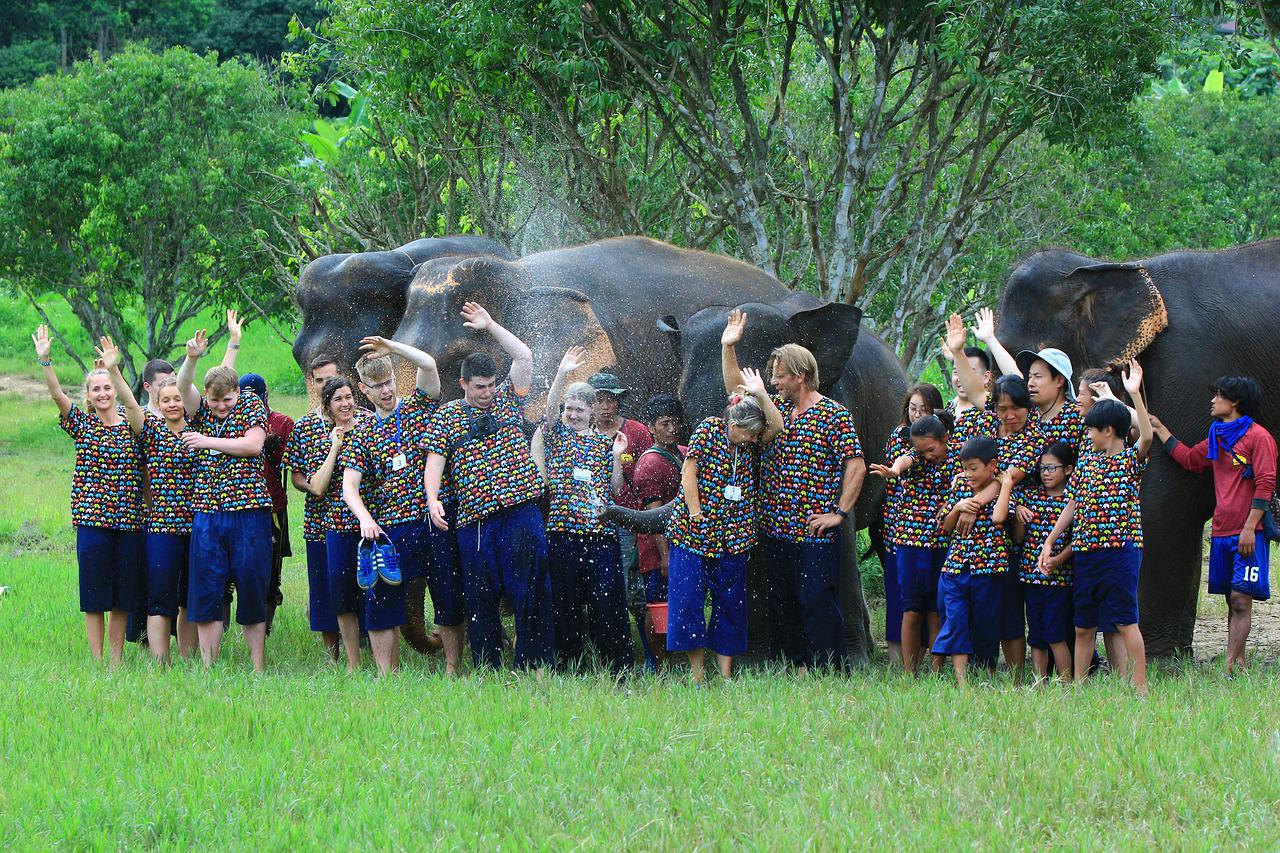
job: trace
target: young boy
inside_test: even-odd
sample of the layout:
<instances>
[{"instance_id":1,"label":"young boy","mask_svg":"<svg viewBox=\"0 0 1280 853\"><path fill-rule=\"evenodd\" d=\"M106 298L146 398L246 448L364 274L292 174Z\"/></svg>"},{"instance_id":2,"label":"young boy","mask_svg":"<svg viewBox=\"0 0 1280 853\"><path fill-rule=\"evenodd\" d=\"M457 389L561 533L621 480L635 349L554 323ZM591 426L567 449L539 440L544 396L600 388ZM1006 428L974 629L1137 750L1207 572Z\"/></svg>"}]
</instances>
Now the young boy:
<instances>
[{"instance_id":1,"label":"young boy","mask_svg":"<svg viewBox=\"0 0 1280 853\"><path fill-rule=\"evenodd\" d=\"M1141 394L1142 369L1136 360L1131 360L1124 384L1133 401L1138 417L1139 438L1133 446L1127 446L1125 439L1132 425L1129 410L1116 400L1100 400L1091 407L1084 421L1093 452L1083 456L1069 484L1066 505L1040 550L1039 569L1048 572L1054 567L1053 545L1074 522L1072 546L1074 564L1073 597L1075 632L1074 681L1087 678L1095 649L1097 626L1115 624L1128 653L1132 681L1139 695L1146 696L1145 647L1138 625L1137 593L1142 543L1139 486L1153 432Z\"/></svg>"},{"instance_id":2,"label":"young boy","mask_svg":"<svg viewBox=\"0 0 1280 853\"><path fill-rule=\"evenodd\" d=\"M1155 432L1174 461L1192 473L1213 472L1216 502L1212 524L1212 540L1209 563L1209 593L1223 595L1229 604L1226 670L1228 677L1245 665L1245 648L1251 625L1252 601L1269 599L1269 544L1262 530L1262 517L1273 495L1276 481L1277 446L1271 434L1251 418L1260 403L1261 392L1258 383L1248 376L1226 376L1213 383L1210 413L1214 419L1207 439L1192 447L1180 443L1156 417L1150 417Z\"/></svg>"},{"instance_id":3,"label":"young boy","mask_svg":"<svg viewBox=\"0 0 1280 853\"><path fill-rule=\"evenodd\" d=\"M995 504L982 505L973 497L985 490L995 480L997 469L997 442L992 438L981 436L968 439L960 450L961 475L955 478L949 498L950 508L942 520L943 531L948 534L953 531L962 512L977 514L969 535L952 537L938 586L938 605L945 618L932 652L939 655L950 655L958 683L965 684L969 655L994 661L999 640L1002 576L1008 569L1009 545L1004 526L1005 518L997 516Z\"/></svg>"}]
</instances>

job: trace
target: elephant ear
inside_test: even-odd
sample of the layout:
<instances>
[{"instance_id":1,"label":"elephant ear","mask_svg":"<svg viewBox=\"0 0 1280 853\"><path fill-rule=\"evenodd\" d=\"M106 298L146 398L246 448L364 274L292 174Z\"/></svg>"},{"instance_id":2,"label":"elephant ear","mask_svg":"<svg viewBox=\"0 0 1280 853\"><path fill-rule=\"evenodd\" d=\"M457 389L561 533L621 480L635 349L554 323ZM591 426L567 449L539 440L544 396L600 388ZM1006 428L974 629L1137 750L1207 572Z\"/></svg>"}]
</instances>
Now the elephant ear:
<instances>
[{"instance_id":1,"label":"elephant ear","mask_svg":"<svg viewBox=\"0 0 1280 853\"><path fill-rule=\"evenodd\" d=\"M532 278L528 270L521 263L488 256L468 257L451 266L440 285L452 289L457 299L476 301L501 314L506 306L523 298L532 286Z\"/></svg>"},{"instance_id":2,"label":"elephant ear","mask_svg":"<svg viewBox=\"0 0 1280 853\"><path fill-rule=\"evenodd\" d=\"M535 357L533 386L540 400L528 410L529 417L540 416L542 402L565 349L572 345L582 346L587 352L584 366L569 376L571 381L585 380L594 373L607 369L616 370L617 360L610 338L596 316L590 298L581 292L570 288L553 286L535 286L513 294L503 309L503 316L515 333L532 348Z\"/></svg>"},{"instance_id":3,"label":"elephant ear","mask_svg":"<svg viewBox=\"0 0 1280 853\"><path fill-rule=\"evenodd\" d=\"M1063 279L1062 286L1069 289L1073 315L1080 320L1075 325L1078 351L1098 354L1107 365L1124 364L1144 351L1168 324L1168 313L1163 299L1149 271L1141 263L1097 263L1074 268Z\"/></svg>"},{"instance_id":4,"label":"elephant ear","mask_svg":"<svg viewBox=\"0 0 1280 853\"><path fill-rule=\"evenodd\" d=\"M823 303L815 299L816 307L804 306L792 313L788 321L792 340L810 350L818 362L820 385L824 391L833 388L840 378L856 344L859 333L862 314L860 308L842 303Z\"/></svg>"}]
</instances>

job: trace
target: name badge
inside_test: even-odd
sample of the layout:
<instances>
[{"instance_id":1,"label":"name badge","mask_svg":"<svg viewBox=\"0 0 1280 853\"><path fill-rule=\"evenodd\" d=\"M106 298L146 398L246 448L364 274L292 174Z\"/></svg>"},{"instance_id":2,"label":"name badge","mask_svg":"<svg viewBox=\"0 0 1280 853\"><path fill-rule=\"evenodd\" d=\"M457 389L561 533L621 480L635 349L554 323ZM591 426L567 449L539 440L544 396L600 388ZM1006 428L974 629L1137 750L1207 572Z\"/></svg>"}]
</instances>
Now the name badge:
<instances>
[{"instance_id":1,"label":"name badge","mask_svg":"<svg viewBox=\"0 0 1280 853\"><path fill-rule=\"evenodd\" d=\"M725 485L723 493L725 499L732 502L740 502L743 498L743 494L741 486L731 485Z\"/></svg>"},{"instance_id":2,"label":"name badge","mask_svg":"<svg viewBox=\"0 0 1280 853\"><path fill-rule=\"evenodd\" d=\"M221 451L216 449L210 448L208 450L208 455L212 458L216 458L221 455Z\"/></svg>"},{"instance_id":3,"label":"name badge","mask_svg":"<svg viewBox=\"0 0 1280 853\"><path fill-rule=\"evenodd\" d=\"M576 467L572 471L572 478L575 482L584 483L592 482L593 478L593 474L591 470L586 468Z\"/></svg>"},{"instance_id":4,"label":"name badge","mask_svg":"<svg viewBox=\"0 0 1280 853\"><path fill-rule=\"evenodd\" d=\"M392 457L391 462L391 467L393 471L397 471L407 466L407 458L405 454L399 453Z\"/></svg>"}]
</instances>

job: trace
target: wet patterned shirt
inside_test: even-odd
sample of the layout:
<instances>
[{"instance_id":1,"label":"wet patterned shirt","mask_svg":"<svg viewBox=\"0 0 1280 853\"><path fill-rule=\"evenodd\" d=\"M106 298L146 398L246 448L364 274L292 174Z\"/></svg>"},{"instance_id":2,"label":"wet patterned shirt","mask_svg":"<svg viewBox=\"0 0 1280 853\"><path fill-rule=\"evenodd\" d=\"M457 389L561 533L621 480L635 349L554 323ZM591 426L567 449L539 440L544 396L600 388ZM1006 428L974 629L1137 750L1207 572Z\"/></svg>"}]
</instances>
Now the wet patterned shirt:
<instances>
[{"instance_id":1,"label":"wet patterned shirt","mask_svg":"<svg viewBox=\"0 0 1280 853\"><path fill-rule=\"evenodd\" d=\"M296 422L285 449L284 466L302 474L309 481L323 465L328 456L330 445L329 435L334 426L312 410ZM343 466L337 460L325 495L317 496L307 493L305 497L303 520L303 536L307 541L324 541L326 529L347 530L358 529L358 522L342 500L341 491L343 475ZM357 408L355 412L357 423L372 415L366 410ZM334 516L340 526L329 527L329 516ZM332 507L334 498L340 506ZM344 435L344 445L350 434Z\"/></svg>"},{"instance_id":2,"label":"wet patterned shirt","mask_svg":"<svg viewBox=\"0 0 1280 853\"><path fill-rule=\"evenodd\" d=\"M192 496L196 475L197 458L200 452L190 449L164 422L153 417L146 417L139 439L147 467L150 497L147 525L148 532L180 535L191 534L193 514ZM190 431L189 425L183 427L182 434Z\"/></svg>"},{"instance_id":3,"label":"wet patterned shirt","mask_svg":"<svg viewBox=\"0 0 1280 853\"><path fill-rule=\"evenodd\" d=\"M457 526L475 523L500 510L539 498L544 492L541 477L531 456L524 426L523 410L526 398L515 395L508 380L501 383L490 409L481 410L459 399L442 405L432 420L427 434L426 451L444 456L458 504Z\"/></svg>"},{"instance_id":4,"label":"wet patterned shirt","mask_svg":"<svg viewBox=\"0 0 1280 853\"><path fill-rule=\"evenodd\" d=\"M439 409L439 403L420 389L398 400L395 410L384 418L374 413L363 419L351 432L339 453L337 466L358 471L362 474L361 493L372 516L383 527L422 519L425 514L424 474L426 455L425 446L432 418ZM448 499L442 481L441 500Z\"/></svg>"},{"instance_id":5,"label":"wet patterned shirt","mask_svg":"<svg viewBox=\"0 0 1280 853\"><path fill-rule=\"evenodd\" d=\"M1005 526L993 524L992 513L995 505L994 501L981 508L968 537L952 536L943 570L947 573L993 574L1007 571L1009 567L1009 541ZM963 476L957 479L947 497L947 510L959 501L974 496L967 481Z\"/></svg>"},{"instance_id":6,"label":"wet patterned shirt","mask_svg":"<svg viewBox=\"0 0 1280 853\"><path fill-rule=\"evenodd\" d=\"M140 450L130 427L121 410L121 420L116 426L106 426L98 417L73 406L65 417L60 418L59 425L72 439L76 451L71 497L72 525L98 527L122 530L138 530L143 526L142 465Z\"/></svg>"},{"instance_id":7,"label":"wet patterned shirt","mask_svg":"<svg viewBox=\"0 0 1280 853\"><path fill-rule=\"evenodd\" d=\"M1023 582L1036 585L1062 587L1070 587L1072 583L1072 563L1070 559L1060 567L1047 576L1040 573L1037 568L1041 547L1051 532L1068 500L1065 494L1054 497L1048 494L1040 487L1027 489L1021 497L1020 504L1035 513L1032 522L1026 525L1020 564L1020 576ZM1054 555L1060 554L1070 541L1072 533L1069 529L1055 541L1052 551Z\"/></svg>"},{"instance_id":8,"label":"wet patterned shirt","mask_svg":"<svg viewBox=\"0 0 1280 853\"><path fill-rule=\"evenodd\" d=\"M605 435L593 430L583 434L577 433L556 419L544 429L546 467L550 485L550 498L546 530L585 535L612 535L613 531L602 524L592 512L592 501L611 502L612 440ZM583 477L589 473L589 481Z\"/></svg>"},{"instance_id":9,"label":"wet patterned shirt","mask_svg":"<svg viewBox=\"0 0 1280 853\"><path fill-rule=\"evenodd\" d=\"M698 425L691 438L687 458L696 461L698 468L698 495L702 512L698 521L690 520L682 489L668 523L667 536L670 542L696 554L711 557L740 553L752 547L756 540L755 511L757 495L757 457L753 447L734 447L728 440L724 418L710 417ZM726 486L741 489L741 500L731 500L725 495Z\"/></svg>"},{"instance_id":10,"label":"wet patterned shirt","mask_svg":"<svg viewBox=\"0 0 1280 853\"><path fill-rule=\"evenodd\" d=\"M954 476L960 472L959 445L951 442L946 458L940 462L928 462L912 449L908 452L913 459L912 465L898 481L901 496L897 512L897 531L890 539L894 544L933 548L946 546L948 537L941 530L939 511L945 505L949 510L950 504L946 503Z\"/></svg>"},{"instance_id":11,"label":"wet patterned shirt","mask_svg":"<svg viewBox=\"0 0 1280 853\"><path fill-rule=\"evenodd\" d=\"M793 403L779 398L773 399L783 416L784 428L764 450L761 468L762 517L765 532L777 538L801 542L830 541L838 535L839 527L820 535L812 535L806 523L810 515L834 512L838 506L846 460L863 455L852 417L845 407L827 397L821 397L815 404L792 420Z\"/></svg>"},{"instance_id":12,"label":"wet patterned shirt","mask_svg":"<svg viewBox=\"0 0 1280 853\"><path fill-rule=\"evenodd\" d=\"M1073 551L1080 552L1123 547L1130 544L1140 548L1143 544L1139 495L1139 488L1146 461L1139 461L1133 447L1116 454L1090 453L1082 457L1069 483L1067 495L1077 503L1073 524Z\"/></svg>"},{"instance_id":13,"label":"wet patterned shirt","mask_svg":"<svg viewBox=\"0 0 1280 853\"><path fill-rule=\"evenodd\" d=\"M196 482L193 494L193 504L195 512L237 511L255 509L270 509L272 505L260 456L246 457L235 456L211 450L197 450L196 455ZM252 428L266 429L267 413L265 406L252 390L242 389L236 402L224 420L216 420L204 399L190 425L191 430L210 437L229 439L241 438Z\"/></svg>"},{"instance_id":14,"label":"wet patterned shirt","mask_svg":"<svg viewBox=\"0 0 1280 853\"><path fill-rule=\"evenodd\" d=\"M1083 416L1074 402L1066 401L1058 412L1051 420L1038 422L1044 438L1045 447L1052 443L1061 442L1068 444L1079 453L1082 446L1082 438L1087 444L1087 439L1084 435L1084 427Z\"/></svg>"}]
</instances>

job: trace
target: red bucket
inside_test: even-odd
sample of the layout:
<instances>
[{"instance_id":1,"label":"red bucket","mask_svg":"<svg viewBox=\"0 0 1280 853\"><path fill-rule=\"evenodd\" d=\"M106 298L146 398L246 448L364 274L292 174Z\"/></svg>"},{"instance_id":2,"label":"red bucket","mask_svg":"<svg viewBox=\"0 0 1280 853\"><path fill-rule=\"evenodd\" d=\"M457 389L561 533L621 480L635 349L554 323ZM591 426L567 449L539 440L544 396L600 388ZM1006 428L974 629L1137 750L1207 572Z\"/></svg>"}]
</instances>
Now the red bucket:
<instances>
[{"instance_id":1,"label":"red bucket","mask_svg":"<svg viewBox=\"0 0 1280 853\"><path fill-rule=\"evenodd\" d=\"M666 634L668 626L668 602L648 603L647 605L648 613L653 627L653 631L657 634Z\"/></svg>"}]
</instances>

